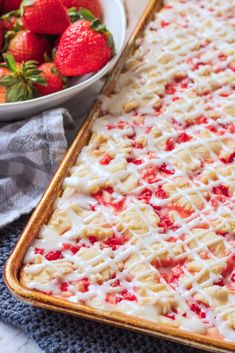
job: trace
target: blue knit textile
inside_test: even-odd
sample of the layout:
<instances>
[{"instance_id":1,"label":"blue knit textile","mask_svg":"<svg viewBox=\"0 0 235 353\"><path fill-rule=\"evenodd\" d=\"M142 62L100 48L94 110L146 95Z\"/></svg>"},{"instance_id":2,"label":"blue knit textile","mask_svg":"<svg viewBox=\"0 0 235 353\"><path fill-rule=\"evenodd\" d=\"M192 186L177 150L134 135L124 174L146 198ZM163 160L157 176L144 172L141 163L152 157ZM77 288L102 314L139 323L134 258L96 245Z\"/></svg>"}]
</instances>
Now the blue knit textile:
<instances>
[{"instance_id":1,"label":"blue knit textile","mask_svg":"<svg viewBox=\"0 0 235 353\"><path fill-rule=\"evenodd\" d=\"M142 335L96 323L40 309L34 308L17 300L10 294L5 285L2 276L2 272L4 264L18 237L27 221L27 217L25 216L0 231L0 266L1 270L0 287L0 319L17 327L24 331L30 337L37 342L41 349L48 353L201 353L202 351Z\"/></svg>"}]
</instances>

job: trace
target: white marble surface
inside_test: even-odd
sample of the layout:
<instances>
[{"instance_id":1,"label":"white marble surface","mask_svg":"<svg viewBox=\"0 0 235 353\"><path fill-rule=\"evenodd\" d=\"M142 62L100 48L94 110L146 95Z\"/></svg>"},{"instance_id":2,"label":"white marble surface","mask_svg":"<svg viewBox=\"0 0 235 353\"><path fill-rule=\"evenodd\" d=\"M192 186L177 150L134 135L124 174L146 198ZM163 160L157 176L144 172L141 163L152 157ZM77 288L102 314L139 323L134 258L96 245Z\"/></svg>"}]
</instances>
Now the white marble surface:
<instances>
[{"instance_id":1,"label":"white marble surface","mask_svg":"<svg viewBox=\"0 0 235 353\"><path fill-rule=\"evenodd\" d=\"M22 332L4 323L0 322L0 353L43 353L43 351L36 345L34 341L29 338ZM80 117L85 115L97 95L102 84L102 82L97 84L90 89L84 92L78 97L72 101L65 105L70 111L72 115L76 118L76 130L78 129L81 123L81 119ZM148 0L124 0L126 8L129 14L129 33L131 32L139 16L142 12ZM68 137L71 142L75 132L69 132Z\"/></svg>"}]
</instances>

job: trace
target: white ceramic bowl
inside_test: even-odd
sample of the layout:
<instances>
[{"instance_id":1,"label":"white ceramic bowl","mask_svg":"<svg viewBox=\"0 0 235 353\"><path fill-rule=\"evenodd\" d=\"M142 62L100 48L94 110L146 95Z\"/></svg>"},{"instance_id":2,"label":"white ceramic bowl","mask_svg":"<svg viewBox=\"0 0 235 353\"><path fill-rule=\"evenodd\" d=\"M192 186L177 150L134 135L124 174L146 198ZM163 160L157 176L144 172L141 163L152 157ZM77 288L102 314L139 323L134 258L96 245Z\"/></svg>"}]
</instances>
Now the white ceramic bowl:
<instances>
[{"instance_id":1,"label":"white ceramic bowl","mask_svg":"<svg viewBox=\"0 0 235 353\"><path fill-rule=\"evenodd\" d=\"M20 102L0 104L0 121L8 121L27 118L28 117L57 106L72 98L91 85L108 73L114 65L120 54L125 42L126 32L126 17L124 8L121 0L101 0L104 16L104 21L114 38L116 49L116 56L103 68L95 74L91 75L87 75L80 78L74 78L70 86L64 90L53 94L31 100Z\"/></svg>"}]
</instances>

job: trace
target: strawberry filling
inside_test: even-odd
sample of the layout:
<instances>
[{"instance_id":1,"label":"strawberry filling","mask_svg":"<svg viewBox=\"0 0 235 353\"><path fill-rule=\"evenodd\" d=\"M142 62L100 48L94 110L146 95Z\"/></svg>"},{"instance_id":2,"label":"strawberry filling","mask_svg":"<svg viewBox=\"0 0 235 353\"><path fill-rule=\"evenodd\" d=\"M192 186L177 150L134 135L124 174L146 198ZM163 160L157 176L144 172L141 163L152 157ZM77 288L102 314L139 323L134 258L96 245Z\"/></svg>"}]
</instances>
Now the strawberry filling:
<instances>
[{"instance_id":1,"label":"strawberry filling","mask_svg":"<svg viewBox=\"0 0 235 353\"><path fill-rule=\"evenodd\" d=\"M205 319L207 315L205 310L208 308L204 303L199 302L197 303L193 303L189 305L191 310L196 314L197 314L200 319Z\"/></svg>"},{"instance_id":2,"label":"strawberry filling","mask_svg":"<svg viewBox=\"0 0 235 353\"><path fill-rule=\"evenodd\" d=\"M157 168L155 166L147 168L142 171L142 177L148 184L152 184L155 183L160 180L157 176Z\"/></svg>"},{"instance_id":3,"label":"strawberry filling","mask_svg":"<svg viewBox=\"0 0 235 353\"><path fill-rule=\"evenodd\" d=\"M108 154L104 155L104 156L100 161L99 163L102 165L108 165L114 158L114 157Z\"/></svg>"},{"instance_id":4,"label":"strawberry filling","mask_svg":"<svg viewBox=\"0 0 235 353\"><path fill-rule=\"evenodd\" d=\"M143 200L145 203L149 204L151 198L153 193L152 192L150 189L146 188L145 188L138 197L139 200Z\"/></svg>"},{"instance_id":5,"label":"strawberry filling","mask_svg":"<svg viewBox=\"0 0 235 353\"><path fill-rule=\"evenodd\" d=\"M185 133L180 134L177 139L177 141L179 144L190 141L192 138L192 137L188 135L188 134L184 132Z\"/></svg>"},{"instance_id":6,"label":"strawberry filling","mask_svg":"<svg viewBox=\"0 0 235 353\"><path fill-rule=\"evenodd\" d=\"M175 171L173 168L171 170L164 162L159 168L159 171L166 174L171 175L172 175L176 172Z\"/></svg>"},{"instance_id":7,"label":"strawberry filling","mask_svg":"<svg viewBox=\"0 0 235 353\"><path fill-rule=\"evenodd\" d=\"M167 199L168 197L168 196L167 192L163 189L162 185L160 185L157 190L156 192L156 196L161 199Z\"/></svg>"},{"instance_id":8,"label":"strawberry filling","mask_svg":"<svg viewBox=\"0 0 235 353\"><path fill-rule=\"evenodd\" d=\"M164 228L165 232L168 229L172 228L173 224L170 219L167 215L160 215L160 220L158 224L159 227Z\"/></svg>"},{"instance_id":9,"label":"strawberry filling","mask_svg":"<svg viewBox=\"0 0 235 353\"><path fill-rule=\"evenodd\" d=\"M60 287L59 287L62 292L67 292L68 290L68 283L66 282L62 282L64 283L61 283Z\"/></svg>"},{"instance_id":10,"label":"strawberry filling","mask_svg":"<svg viewBox=\"0 0 235 353\"><path fill-rule=\"evenodd\" d=\"M43 255L45 251L45 249L41 248L39 248L35 247L34 252L36 254L38 254Z\"/></svg>"},{"instance_id":11,"label":"strawberry filling","mask_svg":"<svg viewBox=\"0 0 235 353\"><path fill-rule=\"evenodd\" d=\"M98 242L98 238L95 236L89 236L88 239L91 244L93 244L97 242Z\"/></svg>"},{"instance_id":12,"label":"strawberry filling","mask_svg":"<svg viewBox=\"0 0 235 353\"><path fill-rule=\"evenodd\" d=\"M217 195L222 195L226 197L230 197L231 195L231 191L230 193L229 187L222 184L219 185L212 188L212 192Z\"/></svg>"},{"instance_id":13,"label":"strawberry filling","mask_svg":"<svg viewBox=\"0 0 235 353\"><path fill-rule=\"evenodd\" d=\"M125 244L129 239L126 235L122 235L118 237L119 236L114 235L113 237L107 239L103 242L105 246L112 248L112 250L116 250L121 246Z\"/></svg>"},{"instance_id":14,"label":"strawberry filling","mask_svg":"<svg viewBox=\"0 0 235 353\"><path fill-rule=\"evenodd\" d=\"M81 279L78 283L78 288L80 292L84 293L89 291L90 282L89 281L88 277L85 277Z\"/></svg>"},{"instance_id":15,"label":"strawberry filling","mask_svg":"<svg viewBox=\"0 0 235 353\"><path fill-rule=\"evenodd\" d=\"M235 282L235 271L232 271L234 272L230 275L232 276L230 277L232 282Z\"/></svg>"},{"instance_id":16,"label":"strawberry filling","mask_svg":"<svg viewBox=\"0 0 235 353\"><path fill-rule=\"evenodd\" d=\"M48 252L45 256L45 258L49 261L53 261L61 259L63 259L63 255L61 251L50 251L52 252Z\"/></svg>"},{"instance_id":17,"label":"strawberry filling","mask_svg":"<svg viewBox=\"0 0 235 353\"><path fill-rule=\"evenodd\" d=\"M170 22L164 20L162 21L161 22L161 27L164 27L162 28L169 26L170 24Z\"/></svg>"},{"instance_id":18,"label":"strawberry filling","mask_svg":"<svg viewBox=\"0 0 235 353\"><path fill-rule=\"evenodd\" d=\"M83 247L87 247L87 245L85 244L80 244L75 246L71 244L65 243L63 245L63 250L68 250L72 252L74 254L75 254Z\"/></svg>"},{"instance_id":19,"label":"strawberry filling","mask_svg":"<svg viewBox=\"0 0 235 353\"><path fill-rule=\"evenodd\" d=\"M191 216L194 212L194 210L184 208L183 206L178 205L174 203L169 203L167 206L167 207L169 210L173 210L177 212L182 218L186 218Z\"/></svg>"},{"instance_id":20,"label":"strawberry filling","mask_svg":"<svg viewBox=\"0 0 235 353\"><path fill-rule=\"evenodd\" d=\"M138 149L143 149L144 147L141 143L135 142L133 142L133 148Z\"/></svg>"},{"instance_id":21,"label":"strawberry filling","mask_svg":"<svg viewBox=\"0 0 235 353\"><path fill-rule=\"evenodd\" d=\"M166 151L170 151L174 150L175 146L174 140L170 138L170 139L167 140L166 143L165 149Z\"/></svg>"},{"instance_id":22,"label":"strawberry filling","mask_svg":"<svg viewBox=\"0 0 235 353\"><path fill-rule=\"evenodd\" d=\"M105 299L108 303L113 304L117 304L122 301L124 300L131 301L136 301L137 299L137 297L133 294L132 294L125 289L124 290L117 294L112 294L110 293L106 294L106 299Z\"/></svg>"},{"instance_id":23,"label":"strawberry filling","mask_svg":"<svg viewBox=\"0 0 235 353\"><path fill-rule=\"evenodd\" d=\"M216 282L214 282L214 285L217 285L222 287L225 286L225 282L223 278L222 277Z\"/></svg>"},{"instance_id":24,"label":"strawberry filling","mask_svg":"<svg viewBox=\"0 0 235 353\"><path fill-rule=\"evenodd\" d=\"M235 157L235 152L234 152L231 154L226 158L222 158L220 159L223 163L228 164L228 163L232 163Z\"/></svg>"},{"instance_id":25,"label":"strawberry filling","mask_svg":"<svg viewBox=\"0 0 235 353\"><path fill-rule=\"evenodd\" d=\"M173 94L176 92L176 87L175 89L174 84L167 84L165 88L166 94L172 95Z\"/></svg>"},{"instance_id":26,"label":"strawberry filling","mask_svg":"<svg viewBox=\"0 0 235 353\"><path fill-rule=\"evenodd\" d=\"M129 158L127 160L128 163L132 163L136 165L141 165L144 161L139 159Z\"/></svg>"}]
</instances>

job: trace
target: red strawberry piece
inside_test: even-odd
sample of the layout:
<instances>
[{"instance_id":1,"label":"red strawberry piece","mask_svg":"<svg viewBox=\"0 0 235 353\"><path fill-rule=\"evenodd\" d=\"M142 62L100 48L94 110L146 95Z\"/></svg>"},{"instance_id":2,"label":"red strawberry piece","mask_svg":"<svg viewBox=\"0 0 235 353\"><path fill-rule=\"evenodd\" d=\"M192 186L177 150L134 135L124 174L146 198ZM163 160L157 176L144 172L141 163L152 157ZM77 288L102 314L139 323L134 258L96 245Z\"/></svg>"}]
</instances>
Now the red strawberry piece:
<instances>
[{"instance_id":1,"label":"red strawberry piece","mask_svg":"<svg viewBox=\"0 0 235 353\"><path fill-rule=\"evenodd\" d=\"M173 224L170 219L167 215L160 215L160 220L158 224L158 226L165 229L166 231L169 227L170 229L173 225Z\"/></svg>"},{"instance_id":2,"label":"red strawberry piece","mask_svg":"<svg viewBox=\"0 0 235 353\"><path fill-rule=\"evenodd\" d=\"M198 124L206 124L208 122L206 117L204 116L200 116L195 119L197 125Z\"/></svg>"},{"instance_id":3,"label":"red strawberry piece","mask_svg":"<svg viewBox=\"0 0 235 353\"><path fill-rule=\"evenodd\" d=\"M70 251L74 254L75 254L79 251L82 246L82 245L79 244L79 246L74 246L71 244L65 243L63 244L63 248L64 250L68 250Z\"/></svg>"},{"instance_id":4,"label":"red strawberry piece","mask_svg":"<svg viewBox=\"0 0 235 353\"><path fill-rule=\"evenodd\" d=\"M179 265L177 265L171 269L172 273L174 278L177 279L183 274L184 274L184 271L181 265L177 264Z\"/></svg>"},{"instance_id":5,"label":"red strawberry piece","mask_svg":"<svg viewBox=\"0 0 235 353\"><path fill-rule=\"evenodd\" d=\"M206 318L206 314L203 310L199 305L199 304L194 303L190 305L190 309L199 316L199 318L203 319Z\"/></svg>"},{"instance_id":6,"label":"red strawberry piece","mask_svg":"<svg viewBox=\"0 0 235 353\"><path fill-rule=\"evenodd\" d=\"M136 165L141 165L143 162L143 160L132 158L128 158L127 161L128 163L132 163Z\"/></svg>"},{"instance_id":7,"label":"red strawberry piece","mask_svg":"<svg viewBox=\"0 0 235 353\"><path fill-rule=\"evenodd\" d=\"M62 282L64 283L61 283L60 287L59 287L62 292L64 292L68 291L68 283L66 282Z\"/></svg>"},{"instance_id":8,"label":"red strawberry piece","mask_svg":"<svg viewBox=\"0 0 235 353\"><path fill-rule=\"evenodd\" d=\"M231 153L227 158L221 158L221 161L226 164L231 163L232 163L235 157L235 152Z\"/></svg>"},{"instance_id":9,"label":"red strawberry piece","mask_svg":"<svg viewBox=\"0 0 235 353\"><path fill-rule=\"evenodd\" d=\"M186 218L191 216L194 211L195 210L191 210L183 207L174 203L171 203L167 205L167 206L169 210L173 210L177 212L182 218Z\"/></svg>"},{"instance_id":10,"label":"red strawberry piece","mask_svg":"<svg viewBox=\"0 0 235 353\"><path fill-rule=\"evenodd\" d=\"M120 291L120 295L123 297L120 299L125 300L132 301L136 301L137 299L135 295L133 294L132 294L125 289L121 292Z\"/></svg>"},{"instance_id":11,"label":"red strawberry piece","mask_svg":"<svg viewBox=\"0 0 235 353\"><path fill-rule=\"evenodd\" d=\"M22 1L23 12L23 22L25 27L33 32L41 34L49 34L53 35L62 34L70 24L70 20L66 8L63 4L61 0L31 0L30 2L27 0Z\"/></svg>"},{"instance_id":12,"label":"red strawberry piece","mask_svg":"<svg viewBox=\"0 0 235 353\"><path fill-rule=\"evenodd\" d=\"M212 188L212 192L217 195L222 195L226 197L230 197L231 195L231 191L230 193L229 187L222 184L219 185Z\"/></svg>"},{"instance_id":13,"label":"red strawberry piece","mask_svg":"<svg viewBox=\"0 0 235 353\"><path fill-rule=\"evenodd\" d=\"M114 45L112 36L104 25L98 20L89 21L84 19L74 23L68 27L62 36L55 56L55 63L63 75L68 76L78 76L98 71L107 64L107 63L112 57L114 53Z\"/></svg>"},{"instance_id":14,"label":"red strawberry piece","mask_svg":"<svg viewBox=\"0 0 235 353\"><path fill-rule=\"evenodd\" d=\"M50 94L63 90L64 86L64 81L62 76L59 72L57 68L54 63L45 63L38 67L40 68L38 69L42 71L41 76L46 80L47 84L48 85L44 85L36 84L40 96L44 96Z\"/></svg>"},{"instance_id":15,"label":"red strawberry piece","mask_svg":"<svg viewBox=\"0 0 235 353\"><path fill-rule=\"evenodd\" d=\"M102 159L101 159L99 163L102 165L108 165L114 158L114 157L108 154L104 155Z\"/></svg>"},{"instance_id":16,"label":"red strawberry piece","mask_svg":"<svg viewBox=\"0 0 235 353\"><path fill-rule=\"evenodd\" d=\"M44 37L31 32L27 30L24 30L17 33L15 37L9 42L8 51L10 53L14 56L16 61L21 63L30 60L37 61L40 65L44 60L44 54L50 55L50 46L48 40Z\"/></svg>"},{"instance_id":17,"label":"red strawberry piece","mask_svg":"<svg viewBox=\"0 0 235 353\"><path fill-rule=\"evenodd\" d=\"M178 144L179 143L182 143L190 141L192 138L192 137L188 135L188 134L184 132L185 133L180 134L177 139Z\"/></svg>"},{"instance_id":18,"label":"red strawberry piece","mask_svg":"<svg viewBox=\"0 0 235 353\"><path fill-rule=\"evenodd\" d=\"M223 287L221 286L225 286L225 282L223 278L221 277L218 281L213 284L216 285Z\"/></svg>"},{"instance_id":19,"label":"red strawberry piece","mask_svg":"<svg viewBox=\"0 0 235 353\"><path fill-rule=\"evenodd\" d=\"M88 292L89 290L90 283L88 277L85 277L79 281L79 291L83 293Z\"/></svg>"},{"instance_id":20,"label":"red strawberry piece","mask_svg":"<svg viewBox=\"0 0 235 353\"><path fill-rule=\"evenodd\" d=\"M153 193L151 190L152 189L145 188L138 197L139 200L142 200L148 204L149 203Z\"/></svg>"},{"instance_id":21,"label":"red strawberry piece","mask_svg":"<svg viewBox=\"0 0 235 353\"><path fill-rule=\"evenodd\" d=\"M173 314L165 314L165 318L166 317L170 319L175 320L175 315Z\"/></svg>"},{"instance_id":22,"label":"red strawberry piece","mask_svg":"<svg viewBox=\"0 0 235 353\"><path fill-rule=\"evenodd\" d=\"M104 245L105 245L112 248L112 250L116 250L121 246L125 244L129 239L126 235L122 235L118 237L119 236L114 235L113 237L109 238L104 241Z\"/></svg>"},{"instance_id":23,"label":"red strawberry piece","mask_svg":"<svg viewBox=\"0 0 235 353\"><path fill-rule=\"evenodd\" d=\"M97 210L96 209L95 205L90 204L89 206L92 212L93 210L93 212Z\"/></svg>"},{"instance_id":24,"label":"red strawberry piece","mask_svg":"<svg viewBox=\"0 0 235 353\"><path fill-rule=\"evenodd\" d=\"M160 180L157 176L157 168L154 166L151 167L143 169L142 176L142 177L148 184L152 184L155 183Z\"/></svg>"},{"instance_id":25,"label":"red strawberry piece","mask_svg":"<svg viewBox=\"0 0 235 353\"><path fill-rule=\"evenodd\" d=\"M169 83L170 84L167 84L165 89L167 94L171 95L175 93L176 91L176 90L173 84Z\"/></svg>"},{"instance_id":26,"label":"red strawberry piece","mask_svg":"<svg viewBox=\"0 0 235 353\"><path fill-rule=\"evenodd\" d=\"M164 20L162 21L161 22L161 27L166 27L170 25L170 22Z\"/></svg>"},{"instance_id":27,"label":"red strawberry piece","mask_svg":"<svg viewBox=\"0 0 235 353\"><path fill-rule=\"evenodd\" d=\"M79 11L81 8L85 8L91 11L94 15L96 17L101 19L102 15L102 9L99 0L62 0L63 4L69 9L74 7L78 9Z\"/></svg>"},{"instance_id":28,"label":"red strawberry piece","mask_svg":"<svg viewBox=\"0 0 235 353\"><path fill-rule=\"evenodd\" d=\"M230 277L232 282L235 282L235 272L232 272L231 277Z\"/></svg>"},{"instance_id":29,"label":"red strawberry piece","mask_svg":"<svg viewBox=\"0 0 235 353\"><path fill-rule=\"evenodd\" d=\"M223 278L224 277L230 275L231 275L231 274L235 268L235 255L232 254L227 261L226 267L222 273Z\"/></svg>"},{"instance_id":30,"label":"red strawberry piece","mask_svg":"<svg viewBox=\"0 0 235 353\"><path fill-rule=\"evenodd\" d=\"M163 163L159 168L160 171L166 174L171 175L175 173L175 170L174 169L170 169L166 164L167 163Z\"/></svg>"},{"instance_id":31,"label":"red strawberry piece","mask_svg":"<svg viewBox=\"0 0 235 353\"><path fill-rule=\"evenodd\" d=\"M134 141L133 144L133 148L138 149L143 149L143 145L139 143Z\"/></svg>"},{"instance_id":32,"label":"red strawberry piece","mask_svg":"<svg viewBox=\"0 0 235 353\"><path fill-rule=\"evenodd\" d=\"M52 251L48 253L47 253L45 257L48 261L53 261L58 260L63 258L63 255L61 251Z\"/></svg>"},{"instance_id":33,"label":"red strawberry piece","mask_svg":"<svg viewBox=\"0 0 235 353\"><path fill-rule=\"evenodd\" d=\"M45 249L41 248L39 248L35 247L34 252L36 254L38 254L43 255L45 251Z\"/></svg>"},{"instance_id":34,"label":"red strawberry piece","mask_svg":"<svg viewBox=\"0 0 235 353\"><path fill-rule=\"evenodd\" d=\"M174 150L175 146L174 140L170 138L170 139L167 140L166 143L165 149L166 151L170 151Z\"/></svg>"},{"instance_id":35,"label":"red strawberry piece","mask_svg":"<svg viewBox=\"0 0 235 353\"><path fill-rule=\"evenodd\" d=\"M0 12L3 14L13 11L19 8L22 1L23 0L3 0L0 4L1 7L0 8L1 11Z\"/></svg>"},{"instance_id":36,"label":"red strawberry piece","mask_svg":"<svg viewBox=\"0 0 235 353\"><path fill-rule=\"evenodd\" d=\"M120 286L120 282L119 279L116 279L111 285L112 287L116 287Z\"/></svg>"},{"instance_id":37,"label":"red strawberry piece","mask_svg":"<svg viewBox=\"0 0 235 353\"><path fill-rule=\"evenodd\" d=\"M114 211L118 212L122 211L123 207L124 207L125 199L122 199L118 201L114 200L113 202L108 202L107 205L111 206L114 210Z\"/></svg>"},{"instance_id":38,"label":"red strawberry piece","mask_svg":"<svg viewBox=\"0 0 235 353\"><path fill-rule=\"evenodd\" d=\"M109 303L111 304L115 304L114 305L121 301L121 298L118 298L115 294L107 293L106 296L105 300Z\"/></svg>"},{"instance_id":39,"label":"red strawberry piece","mask_svg":"<svg viewBox=\"0 0 235 353\"><path fill-rule=\"evenodd\" d=\"M162 186L159 186L156 192L156 196L161 199L167 199L169 197L167 193L163 188Z\"/></svg>"},{"instance_id":40,"label":"red strawberry piece","mask_svg":"<svg viewBox=\"0 0 235 353\"><path fill-rule=\"evenodd\" d=\"M88 239L91 244L93 244L97 242L98 240L99 239L95 236L89 236Z\"/></svg>"}]
</instances>

